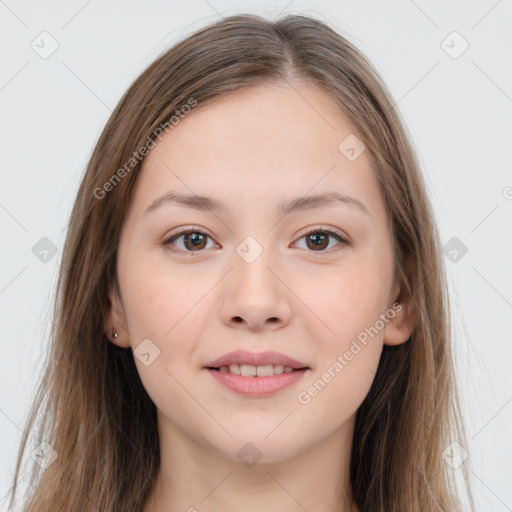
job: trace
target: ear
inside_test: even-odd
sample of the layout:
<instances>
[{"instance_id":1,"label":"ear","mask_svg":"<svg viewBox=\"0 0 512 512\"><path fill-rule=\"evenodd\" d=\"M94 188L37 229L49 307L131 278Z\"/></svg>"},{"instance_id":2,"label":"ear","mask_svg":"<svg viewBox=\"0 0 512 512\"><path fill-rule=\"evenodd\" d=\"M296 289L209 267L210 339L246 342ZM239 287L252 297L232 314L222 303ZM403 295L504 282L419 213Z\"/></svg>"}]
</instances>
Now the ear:
<instances>
[{"instance_id":1,"label":"ear","mask_svg":"<svg viewBox=\"0 0 512 512\"><path fill-rule=\"evenodd\" d=\"M384 344L391 346L402 344L408 341L413 330L416 321L417 313L413 303L411 294L406 284L406 279L412 290L414 286L412 275L415 263L413 256L409 255L404 262L401 272L399 271L392 290L391 299L389 306L389 311L394 311L394 316L388 315L389 320L386 324L384 330Z\"/></svg>"},{"instance_id":2,"label":"ear","mask_svg":"<svg viewBox=\"0 0 512 512\"><path fill-rule=\"evenodd\" d=\"M122 348L126 348L130 347L129 337L127 327L126 317L122 302L117 286L114 285L109 292L106 305L104 311L104 328L107 338L114 344ZM114 337L114 333L117 333L117 337Z\"/></svg>"}]
</instances>

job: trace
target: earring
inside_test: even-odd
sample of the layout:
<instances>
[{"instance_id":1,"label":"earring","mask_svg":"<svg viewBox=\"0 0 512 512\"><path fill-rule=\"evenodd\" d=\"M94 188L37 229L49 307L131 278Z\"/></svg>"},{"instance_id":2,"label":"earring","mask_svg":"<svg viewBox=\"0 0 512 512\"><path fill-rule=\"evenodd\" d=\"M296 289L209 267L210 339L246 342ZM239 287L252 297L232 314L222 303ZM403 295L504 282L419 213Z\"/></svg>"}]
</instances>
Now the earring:
<instances>
[{"instance_id":1,"label":"earring","mask_svg":"<svg viewBox=\"0 0 512 512\"><path fill-rule=\"evenodd\" d=\"M113 338L116 339L118 338L118 336L117 332L114 331L112 335Z\"/></svg>"}]
</instances>

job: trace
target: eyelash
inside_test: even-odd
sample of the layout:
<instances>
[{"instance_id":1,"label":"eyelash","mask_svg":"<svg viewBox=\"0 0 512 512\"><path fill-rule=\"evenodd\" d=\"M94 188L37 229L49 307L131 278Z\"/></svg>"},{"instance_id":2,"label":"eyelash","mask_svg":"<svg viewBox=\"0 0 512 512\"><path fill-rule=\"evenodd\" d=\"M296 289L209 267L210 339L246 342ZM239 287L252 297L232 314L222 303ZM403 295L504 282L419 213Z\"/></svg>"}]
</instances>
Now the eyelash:
<instances>
[{"instance_id":1,"label":"eyelash","mask_svg":"<svg viewBox=\"0 0 512 512\"><path fill-rule=\"evenodd\" d=\"M342 247L350 245L350 243L338 233L331 230L318 228L315 228L303 234L298 240L300 240L310 235L319 233L322 234L326 234L331 237L337 239L339 243L335 247L339 247L339 251ZM212 241L211 237L199 229L191 228L187 228L172 235L163 240L162 246L170 246L172 242L187 234L196 233L204 235ZM170 248L170 250L177 253L186 254L193 257L195 253L203 252L205 250L191 251L184 251L180 249L174 249ZM331 253L333 248L329 250L322 250L316 251L310 250L311 253Z\"/></svg>"}]
</instances>

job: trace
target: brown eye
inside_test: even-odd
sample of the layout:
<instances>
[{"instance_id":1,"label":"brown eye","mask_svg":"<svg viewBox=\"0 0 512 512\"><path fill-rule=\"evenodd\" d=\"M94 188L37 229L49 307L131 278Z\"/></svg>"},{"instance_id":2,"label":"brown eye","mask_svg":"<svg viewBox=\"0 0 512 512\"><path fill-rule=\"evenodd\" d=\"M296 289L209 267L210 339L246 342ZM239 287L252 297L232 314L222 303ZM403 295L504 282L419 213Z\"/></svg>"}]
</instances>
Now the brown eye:
<instances>
[{"instance_id":1,"label":"brown eye","mask_svg":"<svg viewBox=\"0 0 512 512\"><path fill-rule=\"evenodd\" d=\"M315 233L306 236L306 241L308 248L315 250L318 249L325 249L329 244L329 235L319 233Z\"/></svg>"},{"instance_id":2,"label":"brown eye","mask_svg":"<svg viewBox=\"0 0 512 512\"><path fill-rule=\"evenodd\" d=\"M188 229L175 234L164 241L163 244L171 246L171 250L178 252L198 252L205 248L210 237L204 233L195 229ZM182 246L176 249L172 248L173 245L181 239L183 237Z\"/></svg>"},{"instance_id":3,"label":"brown eye","mask_svg":"<svg viewBox=\"0 0 512 512\"><path fill-rule=\"evenodd\" d=\"M206 245L207 237L202 234L194 232L195 233L188 233L184 235L184 246L188 249L194 250L203 249Z\"/></svg>"},{"instance_id":4,"label":"brown eye","mask_svg":"<svg viewBox=\"0 0 512 512\"><path fill-rule=\"evenodd\" d=\"M306 241L306 247L312 251L317 252L327 252L326 250L329 246L330 242L332 238L337 239L338 243L330 246L332 247L340 245L348 245L348 241L347 241L338 234L328 230L316 229L309 232L302 236Z\"/></svg>"}]
</instances>

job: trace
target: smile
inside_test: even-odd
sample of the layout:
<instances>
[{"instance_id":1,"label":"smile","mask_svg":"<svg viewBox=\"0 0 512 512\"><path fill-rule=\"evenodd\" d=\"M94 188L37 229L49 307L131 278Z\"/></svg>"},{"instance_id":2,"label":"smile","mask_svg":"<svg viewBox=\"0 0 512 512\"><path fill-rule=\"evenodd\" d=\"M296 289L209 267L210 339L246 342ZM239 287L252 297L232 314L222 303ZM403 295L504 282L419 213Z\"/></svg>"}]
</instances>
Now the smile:
<instances>
[{"instance_id":1,"label":"smile","mask_svg":"<svg viewBox=\"0 0 512 512\"><path fill-rule=\"evenodd\" d=\"M266 377L274 375L279 375L283 373L288 373L300 370L286 366L277 364L275 365L270 364L268 365L258 366L246 364L232 364L228 366L222 366L218 368L211 368L212 370L216 370L220 372L227 372L236 375L240 375L244 377Z\"/></svg>"}]
</instances>

